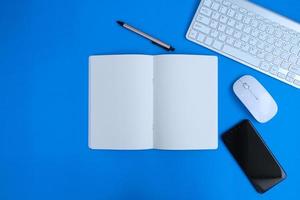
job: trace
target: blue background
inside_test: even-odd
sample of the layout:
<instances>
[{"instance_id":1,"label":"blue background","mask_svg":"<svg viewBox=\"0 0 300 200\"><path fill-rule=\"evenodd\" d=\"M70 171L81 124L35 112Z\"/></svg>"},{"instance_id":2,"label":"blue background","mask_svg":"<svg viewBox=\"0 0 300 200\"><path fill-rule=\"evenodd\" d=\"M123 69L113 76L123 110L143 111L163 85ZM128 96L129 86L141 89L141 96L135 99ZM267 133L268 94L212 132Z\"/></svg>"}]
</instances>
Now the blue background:
<instances>
[{"instance_id":1,"label":"blue background","mask_svg":"<svg viewBox=\"0 0 300 200\"><path fill-rule=\"evenodd\" d=\"M192 17L200 0L175 1L171 0L120 0L116 1L84 0L49 1L33 0L0 0L0 165L0 200L25 199L89 199L93 200L112 199L247 199L299 199L300 159L299 146L300 136L299 131L300 95L299 90L188 41L184 37ZM149 54L165 54L164 50L120 27L114 22L119 18L172 44L176 49L175 53L219 55L219 135L244 118L250 119L254 124L287 173L287 179L263 195L257 194L220 140L218 151L163 151L157 150L135 151L94 151L89 149L87 144L88 104L88 56L94 54L138 53ZM253 75L266 87L278 103L279 111L275 118L266 124L257 123L233 94L231 87L233 82L243 74ZM300 4L297 0L283 0L271 1L255 0L255 2L300 22L299 8Z\"/></svg>"}]
</instances>

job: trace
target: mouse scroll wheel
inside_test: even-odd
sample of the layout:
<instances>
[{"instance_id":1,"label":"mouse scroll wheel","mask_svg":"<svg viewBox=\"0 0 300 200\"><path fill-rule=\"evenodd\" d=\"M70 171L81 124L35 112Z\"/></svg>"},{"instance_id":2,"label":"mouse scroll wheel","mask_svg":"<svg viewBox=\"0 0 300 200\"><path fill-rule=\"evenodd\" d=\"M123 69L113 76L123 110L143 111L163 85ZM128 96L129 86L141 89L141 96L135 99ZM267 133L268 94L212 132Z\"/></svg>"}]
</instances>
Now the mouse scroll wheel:
<instances>
[{"instance_id":1,"label":"mouse scroll wheel","mask_svg":"<svg viewBox=\"0 0 300 200\"><path fill-rule=\"evenodd\" d=\"M249 89L250 86L246 83L243 83L243 87L246 89Z\"/></svg>"}]
</instances>

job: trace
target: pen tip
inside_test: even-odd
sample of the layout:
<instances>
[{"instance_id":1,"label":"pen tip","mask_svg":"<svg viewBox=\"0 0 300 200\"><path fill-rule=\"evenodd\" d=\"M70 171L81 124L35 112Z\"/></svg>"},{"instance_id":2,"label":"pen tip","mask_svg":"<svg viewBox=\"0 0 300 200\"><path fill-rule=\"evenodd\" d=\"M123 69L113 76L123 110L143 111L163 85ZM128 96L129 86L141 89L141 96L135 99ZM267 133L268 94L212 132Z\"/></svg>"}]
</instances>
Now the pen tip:
<instances>
[{"instance_id":1,"label":"pen tip","mask_svg":"<svg viewBox=\"0 0 300 200\"><path fill-rule=\"evenodd\" d=\"M124 24L124 22L117 20L116 22L121 26L125 25Z\"/></svg>"},{"instance_id":2,"label":"pen tip","mask_svg":"<svg viewBox=\"0 0 300 200\"><path fill-rule=\"evenodd\" d=\"M169 50L172 51L176 50L175 49L174 47L170 46Z\"/></svg>"}]
</instances>

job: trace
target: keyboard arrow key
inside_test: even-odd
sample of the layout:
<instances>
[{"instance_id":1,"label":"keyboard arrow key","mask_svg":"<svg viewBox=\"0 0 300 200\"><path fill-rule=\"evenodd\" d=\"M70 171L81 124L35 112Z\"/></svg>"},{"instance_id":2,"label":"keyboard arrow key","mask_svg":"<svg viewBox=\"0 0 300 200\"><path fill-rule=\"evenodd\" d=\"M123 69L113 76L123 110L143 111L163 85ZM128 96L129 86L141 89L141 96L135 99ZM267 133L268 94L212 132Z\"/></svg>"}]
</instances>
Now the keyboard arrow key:
<instances>
[{"instance_id":1,"label":"keyboard arrow key","mask_svg":"<svg viewBox=\"0 0 300 200\"><path fill-rule=\"evenodd\" d=\"M300 66L295 65L291 65L289 69L290 72L294 72L295 74L300 75Z\"/></svg>"}]
</instances>

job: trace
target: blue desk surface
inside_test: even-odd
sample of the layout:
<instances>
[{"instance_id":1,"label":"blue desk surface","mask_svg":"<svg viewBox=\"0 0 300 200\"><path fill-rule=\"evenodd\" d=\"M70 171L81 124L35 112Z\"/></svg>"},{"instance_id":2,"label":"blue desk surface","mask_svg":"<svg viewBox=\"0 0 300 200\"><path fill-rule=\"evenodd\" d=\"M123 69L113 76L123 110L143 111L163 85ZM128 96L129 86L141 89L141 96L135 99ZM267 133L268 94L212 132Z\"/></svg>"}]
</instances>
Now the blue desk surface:
<instances>
[{"instance_id":1,"label":"blue desk surface","mask_svg":"<svg viewBox=\"0 0 300 200\"><path fill-rule=\"evenodd\" d=\"M148 1L136 0L100 1L96 0L74 1L69 0L37 1L14 0L0 2L0 126L0 200L25 199L89 199L93 200L112 199L212 199L299 199L300 161L299 145L300 137L299 127L300 99L300 91L294 88L186 40L184 36L200 0L175 1L171 0L156 0ZM163 54L167 52L121 28L114 21L121 19L170 43L176 47L176 53L217 55L219 59L219 135L244 118L250 118L287 173L287 179L263 195L257 194L220 140L218 151L161 151L157 150L137 151L92 151L87 147L88 81L88 56L94 54L140 53L147 54ZM231 87L233 82L243 74L253 75L266 87L277 101L279 108L277 116L268 123L259 125L234 96ZM300 22L299 8L300 4L297 0L285 0L271 1L255 0L255 2Z\"/></svg>"}]
</instances>

